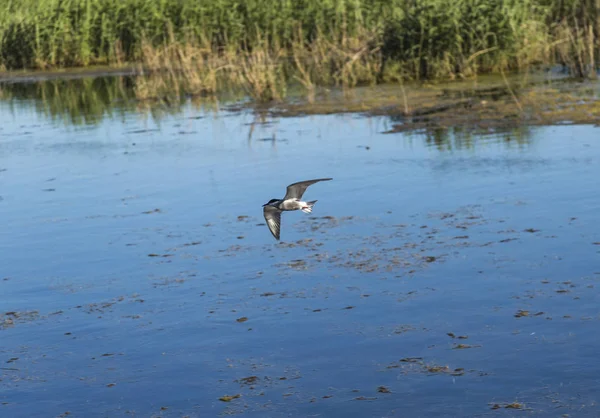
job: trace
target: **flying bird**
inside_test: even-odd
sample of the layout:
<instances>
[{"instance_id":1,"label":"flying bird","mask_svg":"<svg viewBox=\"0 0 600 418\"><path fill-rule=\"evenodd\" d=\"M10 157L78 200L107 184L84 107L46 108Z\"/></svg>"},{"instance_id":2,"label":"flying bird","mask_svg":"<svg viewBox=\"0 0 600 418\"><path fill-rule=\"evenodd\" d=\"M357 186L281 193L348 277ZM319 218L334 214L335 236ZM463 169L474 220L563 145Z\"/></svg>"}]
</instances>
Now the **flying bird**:
<instances>
[{"instance_id":1,"label":"flying bird","mask_svg":"<svg viewBox=\"0 0 600 418\"><path fill-rule=\"evenodd\" d=\"M286 194L283 199L272 199L267 203L263 205L263 213L268 227L275 239L280 240L280 235L281 213L285 211L301 210L305 213L311 213L313 207L317 200L306 202L300 200L308 187L313 184L322 181L328 181L333 179L331 178L318 179L303 181L291 184L287 187Z\"/></svg>"}]
</instances>

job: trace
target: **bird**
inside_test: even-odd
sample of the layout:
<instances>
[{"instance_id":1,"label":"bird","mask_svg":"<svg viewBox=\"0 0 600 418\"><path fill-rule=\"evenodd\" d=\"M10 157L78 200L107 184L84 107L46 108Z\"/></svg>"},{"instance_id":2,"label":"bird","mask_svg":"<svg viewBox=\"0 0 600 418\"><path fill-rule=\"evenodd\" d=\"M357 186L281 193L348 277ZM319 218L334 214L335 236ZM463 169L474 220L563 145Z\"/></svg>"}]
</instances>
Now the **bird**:
<instances>
[{"instance_id":1,"label":"bird","mask_svg":"<svg viewBox=\"0 0 600 418\"><path fill-rule=\"evenodd\" d=\"M286 193L283 199L272 199L263 206L263 213L269 229L276 240L280 240L280 235L281 213L284 211L300 210L305 213L311 213L313 207L317 200L305 202L300 200L306 190L309 186L318 182L332 180L332 178L320 178L322 179L307 180L294 183L287 186Z\"/></svg>"}]
</instances>

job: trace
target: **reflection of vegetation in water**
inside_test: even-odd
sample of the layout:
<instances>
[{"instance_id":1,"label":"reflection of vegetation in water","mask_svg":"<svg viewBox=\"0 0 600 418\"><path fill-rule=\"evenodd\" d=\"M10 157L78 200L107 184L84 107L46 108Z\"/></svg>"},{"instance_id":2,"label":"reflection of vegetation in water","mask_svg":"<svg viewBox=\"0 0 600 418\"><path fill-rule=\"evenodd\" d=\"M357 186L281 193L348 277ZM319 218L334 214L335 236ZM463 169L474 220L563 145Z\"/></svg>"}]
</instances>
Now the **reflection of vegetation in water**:
<instances>
[{"instance_id":1,"label":"reflection of vegetation in water","mask_svg":"<svg viewBox=\"0 0 600 418\"><path fill-rule=\"evenodd\" d=\"M428 129L424 133L425 140L428 145L434 146L440 151L448 151L466 149L474 149L477 142L481 140L482 135L492 135L496 137L503 137L506 146L521 146L528 145L532 138L532 131L531 127L520 125L515 126L509 126L495 127L493 131L487 131L475 130L461 126L456 126L448 128L440 128L440 127ZM415 134L407 133L408 137Z\"/></svg>"},{"instance_id":2,"label":"reflection of vegetation in water","mask_svg":"<svg viewBox=\"0 0 600 418\"><path fill-rule=\"evenodd\" d=\"M508 89L495 77L479 77L478 82L459 82L431 85L408 84L401 86L385 85L355 88L351 90L332 89L326 92L320 90L314 103L299 96L294 100L274 105L253 107L257 116L279 117L310 114L328 114L356 112L389 117L386 132L406 132L409 137L415 132L425 135L427 142L444 151L474 147L482 135L505 136L507 146L527 144L530 139L530 125L548 124L566 120L576 123L594 123L594 117L600 120L600 110L597 90L584 83L575 84L561 81L528 84L514 79L514 97L522 104L524 111L520 114ZM218 111L223 104L231 103L240 104L245 92L234 89L217 95L180 96L140 100L138 92L141 84L148 89L148 77L112 76L94 78L54 79L32 83L16 83L0 84L0 98L14 106L25 100L42 115L69 125L97 124L106 118L123 118L132 113L146 115L158 123L166 116L179 114L190 108L198 112Z\"/></svg>"},{"instance_id":3,"label":"reflection of vegetation in water","mask_svg":"<svg viewBox=\"0 0 600 418\"><path fill-rule=\"evenodd\" d=\"M224 87L217 82L220 76L238 83L259 101L285 97L286 82L299 81L311 95L317 85L353 86L362 83L432 78L461 78L496 70L523 70L538 64L564 64L578 76L594 75L600 54L597 0L516 0L502 1L476 0L317 0L292 1L272 0L96 0L76 1L54 0L22 0L5 2L0 7L0 68L43 68L98 64L142 63L152 69L165 69L167 78L176 72L183 76L172 91L180 94L210 92ZM140 85L137 93L143 96L149 93Z\"/></svg>"},{"instance_id":4,"label":"reflection of vegetation in water","mask_svg":"<svg viewBox=\"0 0 600 418\"><path fill-rule=\"evenodd\" d=\"M107 117L122 117L131 112L146 112L157 121L167 114L178 114L187 101L183 96L176 101L162 102L140 102L135 97L136 79L131 77L116 76L118 77L106 77L71 79L56 79L31 83L19 83L0 85L0 100L16 104L15 100L26 101L32 101L37 112L54 120L61 120L66 124L74 125L89 124L97 124ZM192 100L196 107L211 108L211 100Z\"/></svg>"},{"instance_id":5,"label":"reflection of vegetation in water","mask_svg":"<svg viewBox=\"0 0 600 418\"><path fill-rule=\"evenodd\" d=\"M74 125L98 123L105 117L123 116L125 112L133 107L134 103L130 100L132 96L132 86L130 81L123 77L100 77L96 78L86 78L71 80L59 79L30 83L19 83L3 85L0 89L0 98L7 101L11 99L33 101L36 111L55 120L62 120L66 123Z\"/></svg>"}]
</instances>

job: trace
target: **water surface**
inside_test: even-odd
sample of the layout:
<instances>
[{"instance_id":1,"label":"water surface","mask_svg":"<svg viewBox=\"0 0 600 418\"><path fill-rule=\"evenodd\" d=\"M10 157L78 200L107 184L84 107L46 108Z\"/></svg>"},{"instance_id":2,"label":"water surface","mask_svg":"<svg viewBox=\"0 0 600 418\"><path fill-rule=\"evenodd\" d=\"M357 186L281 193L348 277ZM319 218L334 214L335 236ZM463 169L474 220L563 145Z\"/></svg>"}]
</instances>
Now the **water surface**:
<instances>
[{"instance_id":1,"label":"water surface","mask_svg":"<svg viewBox=\"0 0 600 418\"><path fill-rule=\"evenodd\" d=\"M125 416L200 417L224 415L263 416L562 416L598 416L599 350L600 213L598 128L590 125L543 126L472 135L455 129L388 134L392 119L351 114L258 119L250 109L206 111L190 104L157 118L118 106L89 120L49 115L40 101L21 97L0 103L0 213L4 221L0 242L0 415L13 417L48 416L104 417ZM318 200L312 215L284 213L281 243L275 241L263 223L261 204L283 195L289 182L331 176L335 180L310 186L305 197ZM219 398L241 395L227 402Z\"/></svg>"}]
</instances>

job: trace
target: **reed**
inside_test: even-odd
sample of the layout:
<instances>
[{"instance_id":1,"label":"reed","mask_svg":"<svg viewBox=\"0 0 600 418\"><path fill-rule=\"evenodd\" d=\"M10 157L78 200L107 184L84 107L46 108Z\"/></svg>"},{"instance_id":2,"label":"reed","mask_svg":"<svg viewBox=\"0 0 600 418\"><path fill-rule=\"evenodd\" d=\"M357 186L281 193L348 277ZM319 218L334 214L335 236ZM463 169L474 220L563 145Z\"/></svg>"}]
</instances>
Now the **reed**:
<instances>
[{"instance_id":1,"label":"reed","mask_svg":"<svg viewBox=\"0 0 600 418\"><path fill-rule=\"evenodd\" d=\"M138 89L140 98L168 94L210 94L232 84L241 86L260 101L282 98L290 81L300 83L311 96L322 85L351 86L388 81L465 78L492 71L525 71L533 67L560 64L578 77L594 77L600 58L600 0L160 0L1 0L0 5L0 69L47 68L134 63L147 71Z\"/></svg>"}]
</instances>

